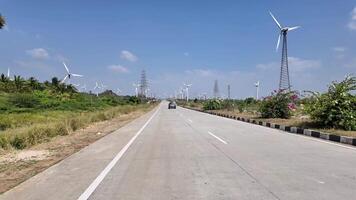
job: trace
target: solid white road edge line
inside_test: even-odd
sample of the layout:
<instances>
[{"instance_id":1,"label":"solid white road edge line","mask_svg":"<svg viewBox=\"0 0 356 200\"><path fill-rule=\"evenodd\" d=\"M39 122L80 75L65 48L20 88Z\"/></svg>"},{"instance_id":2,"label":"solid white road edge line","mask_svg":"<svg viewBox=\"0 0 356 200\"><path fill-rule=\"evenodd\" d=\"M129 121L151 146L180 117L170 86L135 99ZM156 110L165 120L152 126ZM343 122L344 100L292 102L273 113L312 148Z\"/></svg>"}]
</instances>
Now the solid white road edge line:
<instances>
[{"instance_id":1,"label":"solid white road edge line","mask_svg":"<svg viewBox=\"0 0 356 200\"><path fill-rule=\"evenodd\" d=\"M288 133L288 135L292 136L293 137L299 137L303 138L307 140L311 140L317 142L328 144L356 151L356 147L350 146L352 145L342 144L341 142L341 144L327 140L322 139L318 138L314 138L309 136L306 136L302 134L298 134L292 133L277 129L270 128L270 127L261 126L257 125L262 128L270 129L275 130L277 131L273 133L283 134ZM256 125L258 124L252 124L248 123L233 119L223 117L212 115L208 113L201 113L209 116L218 118L223 120L227 120L240 123L244 123L248 125ZM183 109L185 109L192 112L198 112L185 108Z\"/></svg>"},{"instance_id":2,"label":"solid white road edge line","mask_svg":"<svg viewBox=\"0 0 356 200\"><path fill-rule=\"evenodd\" d=\"M221 142L225 144L227 144L227 142L215 135L209 131L208 132L209 134L214 137Z\"/></svg>"},{"instance_id":3,"label":"solid white road edge line","mask_svg":"<svg viewBox=\"0 0 356 200\"><path fill-rule=\"evenodd\" d=\"M95 190L98 186L103 180L110 171L120 159L128 149L134 141L144 129L150 122L157 113L159 111L160 107L155 111L155 112L141 128L133 137L120 151L113 159L97 177L90 185L81 195L78 199L79 200L87 200L90 196Z\"/></svg>"}]
</instances>

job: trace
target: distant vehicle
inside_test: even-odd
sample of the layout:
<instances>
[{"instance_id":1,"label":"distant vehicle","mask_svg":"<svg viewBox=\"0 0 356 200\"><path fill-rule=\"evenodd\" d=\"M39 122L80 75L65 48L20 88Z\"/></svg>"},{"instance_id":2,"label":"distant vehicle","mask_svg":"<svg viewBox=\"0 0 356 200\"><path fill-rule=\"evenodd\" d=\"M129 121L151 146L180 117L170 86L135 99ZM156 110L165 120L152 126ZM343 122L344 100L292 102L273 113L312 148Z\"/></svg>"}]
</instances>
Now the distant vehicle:
<instances>
[{"instance_id":1,"label":"distant vehicle","mask_svg":"<svg viewBox=\"0 0 356 200\"><path fill-rule=\"evenodd\" d=\"M176 103L173 101L171 101L168 105L168 109L176 109Z\"/></svg>"}]
</instances>

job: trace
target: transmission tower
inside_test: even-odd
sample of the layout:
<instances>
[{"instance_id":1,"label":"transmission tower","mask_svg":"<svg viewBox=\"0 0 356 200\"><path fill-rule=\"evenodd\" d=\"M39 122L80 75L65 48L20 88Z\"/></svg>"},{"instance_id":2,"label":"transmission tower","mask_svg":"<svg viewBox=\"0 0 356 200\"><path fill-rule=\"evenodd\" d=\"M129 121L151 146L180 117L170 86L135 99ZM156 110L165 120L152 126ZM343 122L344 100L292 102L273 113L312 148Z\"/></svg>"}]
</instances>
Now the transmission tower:
<instances>
[{"instance_id":1,"label":"transmission tower","mask_svg":"<svg viewBox=\"0 0 356 200\"><path fill-rule=\"evenodd\" d=\"M139 96L142 97L146 97L147 93L148 85L146 74L146 71L144 70L142 70L141 75L140 85L140 89Z\"/></svg>"},{"instance_id":2,"label":"transmission tower","mask_svg":"<svg viewBox=\"0 0 356 200\"><path fill-rule=\"evenodd\" d=\"M281 67L280 74L279 89L282 90L286 90L290 91L291 88L289 76L288 62L287 47L287 31L282 31L283 36L282 45L282 52Z\"/></svg>"},{"instance_id":3,"label":"transmission tower","mask_svg":"<svg viewBox=\"0 0 356 200\"><path fill-rule=\"evenodd\" d=\"M215 80L214 84L214 88L213 92L214 94L214 98L219 98L219 91L218 84L218 80Z\"/></svg>"},{"instance_id":4,"label":"transmission tower","mask_svg":"<svg viewBox=\"0 0 356 200\"><path fill-rule=\"evenodd\" d=\"M228 98L229 100L231 96L230 95L230 85L229 83L227 87L228 91Z\"/></svg>"}]
</instances>

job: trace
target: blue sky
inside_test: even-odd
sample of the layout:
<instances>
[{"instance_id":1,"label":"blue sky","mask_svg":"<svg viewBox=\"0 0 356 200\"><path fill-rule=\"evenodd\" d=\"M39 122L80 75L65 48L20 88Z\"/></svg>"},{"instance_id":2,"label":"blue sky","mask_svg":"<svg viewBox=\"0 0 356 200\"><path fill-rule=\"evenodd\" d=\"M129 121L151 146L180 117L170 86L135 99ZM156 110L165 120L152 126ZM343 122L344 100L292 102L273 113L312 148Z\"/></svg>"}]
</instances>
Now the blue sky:
<instances>
[{"instance_id":1,"label":"blue sky","mask_svg":"<svg viewBox=\"0 0 356 200\"><path fill-rule=\"evenodd\" d=\"M278 33L277 27L268 13L269 9L285 27L299 25L303 28L288 33L291 84L295 90L325 90L327 84L334 80L340 80L347 74L356 73L356 2L352 0L337 1L333 0L268 1L133 1L90 1L0 0L0 13L6 17L8 26L0 32L0 73L5 73L10 66L12 72L26 77L34 76L41 80L47 80L54 76L61 78L65 75L61 62L65 60L72 72L86 75L81 79L72 80L73 83L86 83L89 89L94 87L95 81L100 81L114 90L119 87L125 94L134 94L132 83L138 81L142 69L146 69L152 91L158 95L168 95L179 89L183 82L193 83L190 94L197 95L204 92L212 95L214 80L218 80L221 95L226 95L227 84L231 85L232 97L239 98L253 96L255 92L253 83L260 79L262 95L266 95L278 87L279 67L281 52L275 52Z\"/></svg>"}]
</instances>

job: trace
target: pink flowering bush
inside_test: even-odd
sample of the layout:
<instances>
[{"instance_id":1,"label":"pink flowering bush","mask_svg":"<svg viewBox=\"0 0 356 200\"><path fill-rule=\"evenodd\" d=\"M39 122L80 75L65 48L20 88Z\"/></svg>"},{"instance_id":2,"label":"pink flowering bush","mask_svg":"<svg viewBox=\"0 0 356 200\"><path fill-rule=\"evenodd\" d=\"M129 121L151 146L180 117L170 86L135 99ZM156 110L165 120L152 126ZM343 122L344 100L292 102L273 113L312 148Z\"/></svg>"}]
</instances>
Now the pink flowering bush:
<instances>
[{"instance_id":1,"label":"pink flowering bush","mask_svg":"<svg viewBox=\"0 0 356 200\"><path fill-rule=\"evenodd\" d=\"M297 108L296 104L294 103L298 100L298 96L295 92L291 92L284 90L275 91L269 96L264 98L261 103L259 110L263 118L290 118L292 114L292 112L296 110Z\"/></svg>"}]
</instances>

